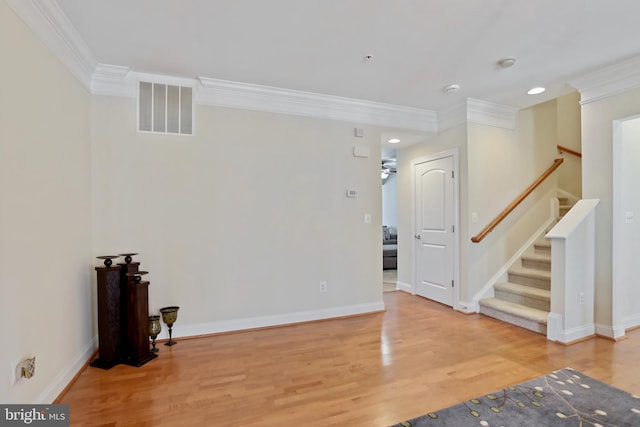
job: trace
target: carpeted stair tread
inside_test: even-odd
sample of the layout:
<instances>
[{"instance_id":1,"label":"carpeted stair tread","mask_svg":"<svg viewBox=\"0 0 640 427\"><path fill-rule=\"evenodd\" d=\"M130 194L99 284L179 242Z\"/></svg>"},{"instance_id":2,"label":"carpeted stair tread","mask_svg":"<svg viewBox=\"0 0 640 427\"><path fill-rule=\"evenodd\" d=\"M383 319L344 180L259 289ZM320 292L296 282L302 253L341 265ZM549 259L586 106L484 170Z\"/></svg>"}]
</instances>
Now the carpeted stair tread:
<instances>
[{"instance_id":1,"label":"carpeted stair tread","mask_svg":"<svg viewBox=\"0 0 640 427\"><path fill-rule=\"evenodd\" d=\"M551 257L549 254L545 254L534 253L530 254L526 254L521 257L523 259L535 261L549 262L551 261Z\"/></svg>"},{"instance_id":2,"label":"carpeted stair tread","mask_svg":"<svg viewBox=\"0 0 640 427\"><path fill-rule=\"evenodd\" d=\"M499 283L493 286L497 290L503 291L532 298L546 301L550 301L550 290L546 290L524 285L507 282Z\"/></svg>"},{"instance_id":3,"label":"carpeted stair tread","mask_svg":"<svg viewBox=\"0 0 640 427\"><path fill-rule=\"evenodd\" d=\"M542 279L546 279L550 280L551 276L551 272L543 270L529 268L519 267L514 267L509 270L509 273L515 274L523 276L527 276Z\"/></svg>"},{"instance_id":4,"label":"carpeted stair tread","mask_svg":"<svg viewBox=\"0 0 640 427\"><path fill-rule=\"evenodd\" d=\"M526 254L521 256L522 267L527 268L545 270L551 271L551 254L535 253L530 254Z\"/></svg>"},{"instance_id":5,"label":"carpeted stair tread","mask_svg":"<svg viewBox=\"0 0 640 427\"><path fill-rule=\"evenodd\" d=\"M547 321L548 312L525 306L496 298L487 298L480 300L480 307L486 307L518 317L546 325Z\"/></svg>"},{"instance_id":6,"label":"carpeted stair tread","mask_svg":"<svg viewBox=\"0 0 640 427\"><path fill-rule=\"evenodd\" d=\"M546 238L542 237L543 238L539 238L534 241L534 246L539 247L551 247L551 239Z\"/></svg>"},{"instance_id":7,"label":"carpeted stair tread","mask_svg":"<svg viewBox=\"0 0 640 427\"><path fill-rule=\"evenodd\" d=\"M535 241L533 247L534 245L534 249L535 253L543 254L547 254L550 255L551 253L551 240L546 238L540 238Z\"/></svg>"}]
</instances>

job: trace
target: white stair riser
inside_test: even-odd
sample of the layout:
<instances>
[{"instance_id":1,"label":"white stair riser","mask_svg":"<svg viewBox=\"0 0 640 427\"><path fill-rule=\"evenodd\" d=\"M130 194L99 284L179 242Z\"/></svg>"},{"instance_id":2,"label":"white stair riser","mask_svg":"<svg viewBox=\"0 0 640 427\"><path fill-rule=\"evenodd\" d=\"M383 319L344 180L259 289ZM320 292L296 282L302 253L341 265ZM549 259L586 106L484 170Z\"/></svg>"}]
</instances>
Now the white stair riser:
<instances>
[{"instance_id":1,"label":"white stair riser","mask_svg":"<svg viewBox=\"0 0 640 427\"><path fill-rule=\"evenodd\" d=\"M507 291L508 290L495 289L495 298L501 299L529 307L539 309L539 310L550 311L550 301L542 299L534 298L524 295Z\"/></svg>"},{"instance_id":2,"label":"white stair riser","mask_svg":"<svg viewBox=\"0 0 640 427\"><path fill-rule=\"evenodd\" d=\"M520 274L509 272L509 282L530 286L540 289L550 290L550 278L542 278L529 276L525 274Z\"/></svg>"},{"instance_id":3,"label":"white stair riser","mask_svg":"<svg viewBox=\"0 0 640 427\"><path fill-rule=\"evenodd\" d=\"M536 254L551 255L551 246L546 246L534 245L534 250Z\"/></svg>"},{"instance_id":4,"label":"white stair riser","mask_svg":"<svg viewBox=\"0 0 640 427\"><path fill-rule=\"evenodd\" d=\"M529 268L541 270L546 271L551 271L551 260L544 260L530 259L523 257L522 260L522 266L525 268Z\"/></svg>"},{"instance_id":5,"label":"white stair riser","mask_svg":"<svg viewBox=\"0 0 640 427\"><path fill-rule=\"evenodd\" d=\"M483 306L481 303L480 308L480 313L493 318L536 332L542 334L546 335L547 328L545 324L541 324L535 321L528 319L523 318L491 308Z\"/></svg>"}]
</instances>

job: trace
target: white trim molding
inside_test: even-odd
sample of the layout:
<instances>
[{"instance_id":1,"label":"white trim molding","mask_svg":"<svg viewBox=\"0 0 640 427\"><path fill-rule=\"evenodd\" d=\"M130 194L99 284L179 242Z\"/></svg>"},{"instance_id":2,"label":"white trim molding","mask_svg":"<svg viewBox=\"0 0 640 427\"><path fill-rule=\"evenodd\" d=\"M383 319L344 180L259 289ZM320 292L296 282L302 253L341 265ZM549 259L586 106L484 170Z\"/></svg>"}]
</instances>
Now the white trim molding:
<instances>
[{"instance_id":1,"label":"white trim molding","mask_svg":"<svg viewBox=\"0 0 640 427\"><path fill-rule=\"evenodd\" d=\"M434 111L383 103L266 86L204 77L198 77L202 87L198 93L197 100L199 104L303 116L322 118L350 122L362 123L423 131L433 134L437 133L437 119Z\"/></svg>"},{"instance_id":2,"label":"white trim molding","mask_svg":"<svg viewBox=\"0 0 640 427\"><path fill-rule=\"evenodd\" d=\"M98 347L98 336L96 335L90 342L86 343L67 368L59 373L52 382L48 384L45 388L32 403L37 404L49 404L53 402L71 382L78 372L80 372L92 356Z\"/></svg>"},{"instance_id":3,"label":"white trim molding","mask_svg":"<svg viewBox=\"0 0 640 427\"><path fill-rule=\"evenodd\" d=\"M624 337L626 333L624 325L606 325L595 323L595 332L597 335L609 338L616 340L620 339Z\"/></svg>"},{"instance_id":4,"label":"white trim molding","mask_svg":"<svg viewBox=\"0 0 640 427\"><path fill-rule=\"evenodd\" d=\"M197 87L196 82L200 82L202 90L196 91L196 104L220 106L319 118L422 131L432 134L437 134L437 119L435 111L396 105L278 88L237 82L201 77L189 80L188 86ZM92 94L128 97L135 97L137 93L136 84L141 75L125 66L98 63L97 58L71 23L56 1L52 0L5 0L8 4L33 32L71 72Z\"/></svg>"},{"instance_id":5,"label":"white trim molding","mask_svg":"<svg viewBox=\"0 0 640 427\"><path fill-rule=\"evenodd\" d=\"M414 287L410 284L405 282L397 281L396 285L396 289L400 291L403 291L410 294L415 295L415 291Z\"/></svg>"},{"instance_id":6,"label":"white trim molding","mask_svg":"<svg viewBox=\"0 0 640 427\"><path fill-rule=\"evenodd\" d=\"M469 98L467 101L467 121L497 127L512 130L516 129L518 109L514 107L497 104L482 100Z\"/></svg>"},{"instance_id":7,"label":"white trim molding","mask_svg":"<svg viewBox=\"0 0 640 427\"><path fill-rule=\"evenodd\" d=\"M565 344L571 344L580 340L591 337L596 334L596 326L592 323L581 325L565 330L564 327L564 318L561 314L550 312L547 319L547 339L551 341L558 342Z\"/></svg>"},{"instance_id":8,"label":"white trim molding","mask_svg":"<svg viewBox=\"0 0 640 427\"><path fill-rule=\"evenodd\" d=\"M254 317L186 325L182 325L177 336L174 331L173 337L189 337L254 329L287 325L305 322L329 319L333 318L365 314L371 314L385 311L385 307L383 302L377 303L368 303L337 307L332 308L266 316ZM168 332L164 331L159 335L158 339L168 339Z\"/></svg>"},{"instance_id":9,"label":"white trim molding","mask_svg":"<svg viewBox=\"0 0 640 427\"><path fill-rule=\"evenodd\" d=\"M577 77L569 81L570 85L577 89L581 95L580 105L584 105L593 102L640 87L640 56L635 56L589 73Z\"/></svg>"},{"instance_id":10,"label":"white trim molding","mask_svg":"<svg viewBox=\"0 0 640 427\"><path fill-rule=\"evenodd\" d=\"M465 314L468 314L479 313L480 309L479 305L477 301L470 301L472 302L464 301L458 301L458 303L454 309Z\"/></svg>"},{"instance_id":11,"label":"white trim molding","mask_svg":"<svg viewBox=\"0 0 640 427\"><path fill-rule=\"evenodd\" d=\"M438 115L438 131L441 132L459 125L470 122L502 128L510 130L516 130L517 122L518 109L514 107L492 103L487 101L471 98L467 98L466 102L453 107L445 111Z\"/></svg>"},{"instance_id":12,"label":"white trim molding","mask_svg":"<svg viewBox=\"0 0 640 427\"><path fill-rule=\"evenodd\" d=\"M91 85L91 77L97 65L97 59L71 23L56 1L50 0L4 0L33 32L72 73L77 79L89 89Z\"/></svg>"},{"instance_id":13,"label":"white trim molding","mask_svg":"<svg viewBox=\"0 0 640 427\"><path fill-rule=\"evenodd\" d=\"M91 93L97 95L104 95L126 97L136 97L137 94L136 81L135 77L128 67L98 63L91 77Z\"/></svg>"}]
</instances>

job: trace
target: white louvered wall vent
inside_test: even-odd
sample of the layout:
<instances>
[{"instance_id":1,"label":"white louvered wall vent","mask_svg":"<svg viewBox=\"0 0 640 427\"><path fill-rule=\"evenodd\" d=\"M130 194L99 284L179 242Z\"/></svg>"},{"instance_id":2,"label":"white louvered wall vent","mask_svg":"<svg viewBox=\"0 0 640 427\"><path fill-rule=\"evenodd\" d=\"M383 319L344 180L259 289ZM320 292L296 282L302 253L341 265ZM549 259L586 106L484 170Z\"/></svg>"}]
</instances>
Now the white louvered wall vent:
<instances>
[{"instance_id":1,"label":"white louvered wall vent","mask_svg":"<svg viewBox=\"0 0 640 427\"><path fill-rule=\"evenodd\" d=\"M140 81L139 85L138 108L138 131L145 132L189 135L193 135L193 89L188 87Z\"/></svg>"}]
</instances>

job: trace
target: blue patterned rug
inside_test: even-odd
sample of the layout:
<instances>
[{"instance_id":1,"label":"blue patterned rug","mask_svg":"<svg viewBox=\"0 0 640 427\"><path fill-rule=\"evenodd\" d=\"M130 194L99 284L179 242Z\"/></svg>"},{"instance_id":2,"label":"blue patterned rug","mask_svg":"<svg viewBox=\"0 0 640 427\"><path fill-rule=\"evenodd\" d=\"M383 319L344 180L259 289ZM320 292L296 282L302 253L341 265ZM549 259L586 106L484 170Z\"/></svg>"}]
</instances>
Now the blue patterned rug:
<instances>
[{"instance_id":1,"label":"blue patterned rug","mask_svg":"<svg viewBox=\"0 0 640 427\"><path fill-rule=\"evenodd\" d=\"M396 427L449 426L453 427L500 426L508 427L585 426L605 427L620 426L640 426L640 396L636 396L594 379L570 368L565 368L518 385L514 386L394 425Z\"/></svg>"}]
</instances>

